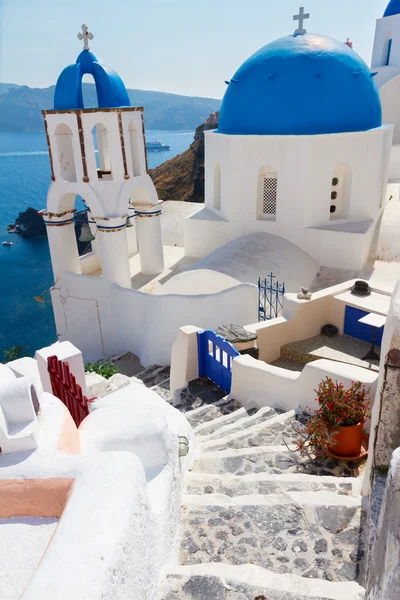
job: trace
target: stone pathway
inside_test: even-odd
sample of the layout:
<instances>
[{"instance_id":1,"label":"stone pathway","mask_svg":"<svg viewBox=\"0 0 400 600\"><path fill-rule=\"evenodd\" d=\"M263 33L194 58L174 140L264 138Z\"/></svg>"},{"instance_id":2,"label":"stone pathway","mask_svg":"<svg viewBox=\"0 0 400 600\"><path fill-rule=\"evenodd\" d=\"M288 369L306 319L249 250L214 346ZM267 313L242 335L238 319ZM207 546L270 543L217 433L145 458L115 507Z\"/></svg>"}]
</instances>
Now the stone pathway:
<instances>
[{"instance_id":1,"label":"stone pathway","mask_svg":"<svg viewBox=\"0 0 400 600\"><path fill-rule=\"evenodd\" d=\"M184 413L196 433L198 457L192 471L186 475L179 536L179 565L170 568L164 573L158 600L359 600L364 599L364 590L358 583L364 553L361 538L362 525L360 478L364 463L348 463L303 456L291 451L294 447L294 425L298 426L303 415L292 411L286 413L271 407L247 410L234 400L228 400L223 392L207 379L199 379L191 383L174 398L174 405ZM136 377L170 403L168 369L155 366L135 373ZM116 376L110 387L126 385L135 378L123 375Z\"/></svg>"},{"instance_id":2,"label":"stone pathway","mask_svg":"<svg viewBox=\"0 0 400 600\"><path fill-rule=\"evenodd\" d=\"M319 335L299 341L286 344L282 346L281 350L280 359L288 362L294 370L294 363L298 363L298 370L302 370L304 364L320 359L327 359L354 365L376 371L379 371L379 360L368 361L362 360L371 348L371 344L348 335L344 334L331 337ZM381 347L377 346L376 351L379 356Z\"/></svg>"},{"instance_id":3,"label":"stone pathway","mask_svg":"<svg viewBox=\"0 0 400 600\"><path fill-rule=\"evenodd\" d=\"M295 440L294 428L303 416L292 411L286 413L270 407L248 411L235 401L224 398L224 393L207 379L194 381L175 398L176 406L185 414L195 431L198 447L198 457L192 471L187 474L181 514L179 566L168 570L163 580L160 600L306 600L359 600L364 597L364 590L358 583L362 563L360 473L364 464L315 459L291 451Z\"/></svg>"}]
</instances>

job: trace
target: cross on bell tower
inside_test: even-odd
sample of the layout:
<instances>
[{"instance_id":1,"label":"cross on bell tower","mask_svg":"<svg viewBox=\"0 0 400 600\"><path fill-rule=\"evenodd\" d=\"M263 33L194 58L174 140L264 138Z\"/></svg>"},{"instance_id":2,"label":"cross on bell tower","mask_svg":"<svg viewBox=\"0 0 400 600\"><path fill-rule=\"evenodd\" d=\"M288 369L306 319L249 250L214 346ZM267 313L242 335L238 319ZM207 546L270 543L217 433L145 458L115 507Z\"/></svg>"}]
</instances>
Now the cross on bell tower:
<instances>
[{"instance_id":1,"label":"cross on bell tower","mask_svg":"<svg viewBox=\"0 0 400 600\"><path fill-rule=\"evenodd\" d=\"M298 15L293 16L293 21L298 21L299 27L295 30L294 35L303 35L307 33L307 31L303 28L305 20L310 18L310 13L304 13L304 7L300 7Z\"/></svg>"},{"instance_id":2,"label":"cross on bell tower","mask_svg":"<svg viewBox=\"0 0 400 600\"><path fill-rule=\"evenodd\" d=\"M83 24L81 27L83 33L78 33L77 38L84 41L84 50L89 50L89 47L88 40L92 40L94 36L93 35L92 33L88 31L88 29L87 25Z\"/></svg>"}]
</instances>

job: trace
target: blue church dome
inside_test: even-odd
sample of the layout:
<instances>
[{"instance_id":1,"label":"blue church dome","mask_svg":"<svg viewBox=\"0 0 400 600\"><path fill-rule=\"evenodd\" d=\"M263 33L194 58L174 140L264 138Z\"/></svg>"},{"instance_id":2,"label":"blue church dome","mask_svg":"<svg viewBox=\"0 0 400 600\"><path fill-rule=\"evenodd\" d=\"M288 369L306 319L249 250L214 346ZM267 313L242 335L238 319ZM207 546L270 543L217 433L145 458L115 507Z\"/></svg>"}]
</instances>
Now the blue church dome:
<instances>
[{"instance_id":1,"label":"blue church dome","mask_svg":"<svg viewBox=\"0 0 400 600\"><path fill-rule=\"evenodd\" d=\"M112 108L130 106L130 102L128 94L123 81L115 71L107 65L101 64L95 55L87 49L84 49L78 57L76 63L65 68L59 77L56 86L54 100L54 108L57 110L80 109L84 108L82 93L82 79L85 74L89 74L93 76L96 87L99 108Z\"/></svg>"},{"instance_id":2,"label":"blue church dome","mask_svg":"<svg viewBox=\"0 0 400 600\"><path fill-rule=\"evenodd\" d=\"M226 134L259 135L301 135L324 134L365 131L382 125L382 111L379 93L368 67L361 57L342 42L321 35L305 34L284 37L266 45L244 62L229 83L221 107L218 132Z\"/></svg>"},{"instance_id":3,"label":"blue church dome","mask_svg":"<svg viewBox=\"0 0 400 600\"><path fill-rule=\"evenodd\" d=\"M385 11L384 16L385 17L387 17L395 15L400 14L400 0L390 0L390 1Z\"/></svg>"}]
</instances>

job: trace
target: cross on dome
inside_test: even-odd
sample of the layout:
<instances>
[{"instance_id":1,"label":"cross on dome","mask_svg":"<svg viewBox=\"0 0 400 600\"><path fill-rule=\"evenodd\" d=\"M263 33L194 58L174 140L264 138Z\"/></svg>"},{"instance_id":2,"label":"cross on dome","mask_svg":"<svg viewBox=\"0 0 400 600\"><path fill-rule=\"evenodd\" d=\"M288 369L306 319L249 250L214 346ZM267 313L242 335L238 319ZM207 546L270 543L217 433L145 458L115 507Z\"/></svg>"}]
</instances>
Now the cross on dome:
<instances>
[{"instance_id":1,"label":"cross on dome","mask_svg":"<svg viewBox=\"0 0 400 600\"><path fill-rule=\"evenodd\" d=\"M81 27L83 33L78 33L77 38L84 41L84 50L89 50L89 47L88 40L92 40L94 36L93 35L92 33L88 31L88 29L87 25L83 24Z\"/></svg>"},{"instance_id":2,"label":"cross on dome","mask_svg":"<svg viewBox=\"0 0 400 600\"><path fill-rule=\"evenodd\" d=\"M304 7L300 7L298 15L294 15L293 18L294 21L298 21L299 25L299 27L295 30L294 35L303 35L307 33L303 26L304 26L304 22L305 20L310 18L310 13L304 13Z\"/></svg>"}]
</instances>

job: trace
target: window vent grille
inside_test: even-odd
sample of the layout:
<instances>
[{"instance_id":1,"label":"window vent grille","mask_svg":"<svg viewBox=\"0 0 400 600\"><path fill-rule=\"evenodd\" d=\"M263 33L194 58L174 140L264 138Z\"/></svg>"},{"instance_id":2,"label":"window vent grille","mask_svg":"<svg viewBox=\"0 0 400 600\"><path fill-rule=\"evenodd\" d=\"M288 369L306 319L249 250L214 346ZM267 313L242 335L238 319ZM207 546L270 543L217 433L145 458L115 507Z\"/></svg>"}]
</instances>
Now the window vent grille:
<instances>
[{"instance_id":1,"label":"window vent grille","mask_svg":"<svg viewBox=\"0 0 400 600\"><path fill-rule=\"evenodd\" d=\"M276 215L277 189L277 177L269 177L263 176L263 180L262 183L263 187L262 208L262 215Z\"/></svg>"}]
</instances>

